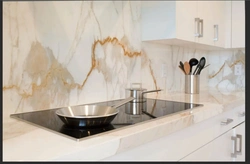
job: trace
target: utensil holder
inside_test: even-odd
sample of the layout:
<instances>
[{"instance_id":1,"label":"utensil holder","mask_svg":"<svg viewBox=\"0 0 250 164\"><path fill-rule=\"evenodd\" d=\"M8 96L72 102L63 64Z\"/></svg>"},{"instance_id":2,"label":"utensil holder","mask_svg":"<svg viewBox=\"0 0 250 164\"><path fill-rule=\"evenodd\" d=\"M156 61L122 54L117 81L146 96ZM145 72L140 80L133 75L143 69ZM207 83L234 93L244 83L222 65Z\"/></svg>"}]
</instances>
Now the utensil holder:
<instances>
[{"instance_id":1,"label":"utensil holder","mask_svg":"<svg viewBox=\"0 0 250 164\"><path fill-rule=\"evenodd\" d=\"M200 83L200 75L185 75L185 93L190 94L197 94L199 93Z\"/></svg>"}]
</instances>

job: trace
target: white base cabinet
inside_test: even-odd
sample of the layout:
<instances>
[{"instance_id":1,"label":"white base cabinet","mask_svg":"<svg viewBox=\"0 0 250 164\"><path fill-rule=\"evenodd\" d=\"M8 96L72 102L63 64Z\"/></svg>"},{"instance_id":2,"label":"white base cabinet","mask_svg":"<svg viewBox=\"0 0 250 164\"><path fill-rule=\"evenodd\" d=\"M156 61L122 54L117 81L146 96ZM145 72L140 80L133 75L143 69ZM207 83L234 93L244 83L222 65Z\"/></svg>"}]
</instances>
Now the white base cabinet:
<instances>
[{"instance_id":1,"label":"white base cabinet","mask_svg":"<svg viewBox=\"0 0 250 164\"><path fill-rule=\"evenodd\" d=\"M181 161L245 161L245 122L244 122L232 129L223 134L209 143L194 152L180 160ZM235 145L235 140L231 139L233 138L237 140ZM238 135L241 138L237 138Z\"/></svg>"},{"instance_id":2,"label":"white base cabinet","mask_svg":"<svg viewBox=\"0 0 250 164\"><path fill-rule=\"evenodd\" d=\"M241 127L233 128L246 120L244 115L245 109L245 105L241 105L241 106L228 111L214 117L191 126L166 136L153 141L134 148L107 158L102 161L160 161L201 160L207 160L214 161L212 160L223 161L232 161L231 155L233 148L231 137L232 136L237 133L241 134L243 139L242 146L242 155L237 155L237 160L244 160L244 144L245 130L244 128L245 124L241 124ZM218 153L223 149L224 152ZM217 149L220 148L221 150Z\"/></svg>"}]
</instances>

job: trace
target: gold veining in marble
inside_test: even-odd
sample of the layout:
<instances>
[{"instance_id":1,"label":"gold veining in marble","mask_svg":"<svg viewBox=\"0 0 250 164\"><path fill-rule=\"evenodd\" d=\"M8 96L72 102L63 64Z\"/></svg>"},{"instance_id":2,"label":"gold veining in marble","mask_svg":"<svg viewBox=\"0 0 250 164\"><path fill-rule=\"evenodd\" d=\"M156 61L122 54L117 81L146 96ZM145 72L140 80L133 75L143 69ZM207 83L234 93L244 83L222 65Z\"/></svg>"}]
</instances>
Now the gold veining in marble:
<instances>
[{"instance_id":1,"label":"gold veining in marble","mask_svg":"<svg viewBox=\"0 0 250 164\"><path fill-rule=\"evenodd\" d=\"M130 51L128 47L126 46L120 41L115 37L108 37L106 38L100 41L100 39L95 41L92 46L91 64L91 67L84 81L83 81L82 85L78 86L78 89L82 89L88 79L88 78L94 69L101 65L101 61L102 62L104 61L98 60L96 58L96 52L97 46L99 43L102 47L103 46L106 44L110 43L114 46L118 46L117 45L122 48L123 54L125 56L127 56L131 58L141 56L141 52L133 51L135 52Z\"/></svg>"},{"instance_id":2,"label":"gold veining in marble","mask_svg":"<svg viewBox=\"0 0 250 164\"><path fill-rule=\"evenodd\" d=\"M17 108L16 113L22 102L22 101L27 100L31 106L35 109L42 109L49 108L51 103L53 103L57 98L61 101L68 101L68 95L71 89L75 87L74 79L68 70L61 65L54 56L52 51L48 48L43 47L40 42L34 42L31 46L29 53L25 60L23 67L24 69L22 74L22 78L20 82L16 82L15 81L16 85L4 86L3 91L10 89L16 89L17 94L21 96L21 99ZM25 83L28 77L31 81L29 84Z\"/></svg>"},{"instance_id":3,"label":"gold veining in marble","mask_svg":"<svg viewBox=\"0 0 250 164\"><path fill-rule=\"evenodd\" d=\"M142 57L142 67L148 66L149 67L149 71L153 81L155 88L156 89L158 89L158 87L155 75L154 76L154 71L151 65L151 61L147 56L146 52L144 51L143 50Z\"/></svg>"},{"instance_id":4,"label":"gold veining in marble","mask_svg":"<svg viewBox=\"0 0 250 164\"><path fill-rule=\"evenodd\" d=\"M216 73L212 75L209 75L209 79L211 79L218 75L223 69L225 66L226 62L224 62L224 63ZM234 66L239 63L245 64L243 60L237 60L232 63L234 64L229 65L229 66L232 70Z\"/></svg>"},{"instance_id":5,"label":"gold veining in marble","mask_svg":"<svg viewBox=\"0 0 250 164\"><path fill-rule=\"evenodd\" d=\"M53 52L48 48L43 47L40 42L34 42L32 45L29 53L25 60L24 66L24 70L23 74L26 74L32 81L27 92L22 86L17 83L15 85L3 86L3 91L11 89L16 89L18 94L21 96L21 101L30 98L29 101L33 109L45 109L50 107L50 103L56 100L56 98L61 101L68 101L68 96L71 90L75 88L82 90L86 83L93 70L98 68L104 61L96 59L96 48L99 43L102 47L106 44L110 43L114 46L119 46L123 51L123 55L131 58L140 56L141 52L134 51L130 51L129 48L120 41L115 37L108 37L102 40L96 40L92 46L91 65L90 69L87 75L82 84L75 83L74 79L69 71L61 64L57 60L54 56ZM23 83L25 79L21 79L21 84ZM108 72L102 72L104 74ZM19 105L22 103L20 101Z\"/></svg>"}]
</instances>

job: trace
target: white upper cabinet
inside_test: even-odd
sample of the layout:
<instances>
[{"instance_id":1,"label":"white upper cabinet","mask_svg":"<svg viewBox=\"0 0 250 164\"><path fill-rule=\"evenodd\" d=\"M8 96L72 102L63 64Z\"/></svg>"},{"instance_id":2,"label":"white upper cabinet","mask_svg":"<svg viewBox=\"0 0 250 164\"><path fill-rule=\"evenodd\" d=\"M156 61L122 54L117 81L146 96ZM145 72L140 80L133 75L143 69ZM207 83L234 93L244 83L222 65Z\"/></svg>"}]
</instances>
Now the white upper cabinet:
<instances>
[{"instance_id":1,"label":"white upper cabinet","mask_svg":"<svg viewBox=\"0 0 250 164\"><path fill-rule=\"evenodd\" d=\"M245 46L245 18L244 1L172 1L142 1L141 19L142 37L142 41L151 41L168 44L184 46L209 50L210 49L237 48Z\"/></svg>"},{"instance_id":2,"label":"white upper cabinet","mask_svg":"<svg viewBox=\"0 0 250 164\"><path fill-rule=\"evenodd\" d=\"M243 1L232 1L232 39L232 47L230 48L245 48L245 2Z\"/></svg>"},{"instance_id":3,"label":"white upper cabinet","mask_svg":"<svg viewBox=\"0 0 250 164\"><path fill-rule=\"evenodd\" d=\"M177 38L193 42L197 40L194 35L194 29L195 25L194 23L194 19L197 14L196 6L198 2L194 1L187 2L171 1L142 1L142 15L141 19L142 19L141 25L142 31L142 41L158 40L173 39Z\"/></svg>"},{"instance_id":4,"label":"white upper cabinet","mask_svg":"<svg viewBox=\"0 0 250 164\"><path fill-rule=\"evenodd\" d=\"M225 36L224 32L226 9L226 3L229 2L221 1L142 1L142 41L153 41L170 44L187 45L194 45L194 43L198 43L204 45L214 46L221 47L225 48Z\"/></svg>"},{"instance_id":5,"label":"white upper cabinet","mask_svg":"<svg viewBox=\"0 0 250 164\"><path fill-rule=\"evenodd\" d=\"M195 18L196 18L198 14L197 9L197 1L177 1L175 2L171 2L175 4L175 13L172 14L175 15L175 22L173 21L173 22L175 29L172 30L175 31L175 36L172 37L188 41L196 42L198 41L196 36L195 35L196 29L195 28L197 24L195 24ZM171 31L164 31L167 33L171 33ZM172 18L173 19L174 19L174 17Z\"/></svg>"},{"instance_id":6,"label":"white upper cabinet","mask_svg":"<svg viewBox=\"0 0 250 164\"><path fill-rule=\"evenodd\" d=\"M199 17L204 20L203 21L203 37L199 37L198 40L199 43L221 47L225 48L230 42L230 38L225 38L228 37L226 36L231 34L230 28L225 29L229 26L230 27L231 18L230 15L231 2L229 1L198 1L198 8ZM229 39L229 41L226 40Z\"/></svg>"}]
</instances>

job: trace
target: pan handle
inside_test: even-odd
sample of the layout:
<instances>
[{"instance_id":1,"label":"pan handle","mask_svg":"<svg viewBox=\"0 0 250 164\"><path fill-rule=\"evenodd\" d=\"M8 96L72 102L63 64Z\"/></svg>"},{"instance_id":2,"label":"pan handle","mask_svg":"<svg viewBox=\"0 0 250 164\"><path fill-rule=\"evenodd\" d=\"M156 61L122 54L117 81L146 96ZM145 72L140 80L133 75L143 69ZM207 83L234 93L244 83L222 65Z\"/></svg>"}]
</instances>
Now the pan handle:
<instances>
[{"instance_id":1,"label":"pan handle","mask_svg":"<svg viewBox=\"0 0 250 164\"><path fill-rule=\"evenodd\" d=\"M125 104L130 101L134 100L136 98L132 97L129 97L125 99L119 102L117 102L119 103L112 106L110 107L117 108Z\"/></svg>"},{"instance_id":2,"label":"pan handle","mask_svg":"<svg viewBox=\"0 0 250 164\"><path fill-rule=\"evenodd\" d=\"M150 93L151 92L157 92L162 90L160 89L156 90L154 90L146 91L142 92L142 94Z\"/></svg>"}]
</instances>

